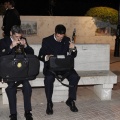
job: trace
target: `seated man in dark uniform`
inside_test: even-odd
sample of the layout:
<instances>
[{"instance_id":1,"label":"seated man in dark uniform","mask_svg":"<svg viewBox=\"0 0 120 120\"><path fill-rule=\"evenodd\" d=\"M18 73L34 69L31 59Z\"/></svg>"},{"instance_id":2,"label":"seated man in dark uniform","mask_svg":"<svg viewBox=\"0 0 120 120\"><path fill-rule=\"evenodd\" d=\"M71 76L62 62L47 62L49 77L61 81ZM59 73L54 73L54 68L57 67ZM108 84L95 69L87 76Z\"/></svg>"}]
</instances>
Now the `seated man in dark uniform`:
<instances>
[{"instance_id":1,"label":"seated man in dark uniform","mask_svg":"<svg viewBox=\"0 0 120 120\"><path fill-rule=\"evenodd\" d=\"M50 55L67 55L70 49L71 49L71 55L74 57L78 56L77 55L77 50L74 44L75 43L70 42L70 38L69 38L65 36L66 30L65 26L60 24L55 27L55 34L52 35L43 39L42 44L42 46L39 52L39 56L38 56L40 60L44 62L44 67L43 72L45 76L44 82L45 86L45 90L47 101L47 107L46 112L48 115L53 114L53 104L52 100L53 88L53 84L55 80L55 75L48 69L49 67L48 63ZM75 87L70 87L69 90L68 101L67 99L66 104L71 108L69 109L73 112L78 112L78 110L75 104L74 100L76 100L77 85L80 78L74 69L73 68L70 72L70 73L66 78L68 79L69 83L69 85L73 85Z\"/></svg>"},{"instance_id":2,"label":"seated man in dark uniform","mask_svg":"<svg viewBox=\"0 0 120 120\"><path fill-rule=\"evenodd\" d=\"M23 94L24 104L25 114L26 120L33 120L32 115L30 111L32 110L31 105L31 99L32 89L30 84L29 81L26 80L17 82L17 80L15 81L11 81L7 82L8 86L6 89L6 92L8 97L10 112L11 116L10 114L10 120L17 120L17 110L16 103L17 105L16 101L17 102L16 96L17 90L17 86L21 84L23 85L22 90ZM29 46L26 40L27 39L21 39L22 35L22 30L19 26L15 25L14 25L11 30L10 35L12 36L4 38L0 40L0 56L8 55L13 54L15 54L16 50L16 46L17 48L18 44L21 44L22 45L25 53L28 54L34 54L34 53L33 49Z\"/></svg>"}]
</instances>

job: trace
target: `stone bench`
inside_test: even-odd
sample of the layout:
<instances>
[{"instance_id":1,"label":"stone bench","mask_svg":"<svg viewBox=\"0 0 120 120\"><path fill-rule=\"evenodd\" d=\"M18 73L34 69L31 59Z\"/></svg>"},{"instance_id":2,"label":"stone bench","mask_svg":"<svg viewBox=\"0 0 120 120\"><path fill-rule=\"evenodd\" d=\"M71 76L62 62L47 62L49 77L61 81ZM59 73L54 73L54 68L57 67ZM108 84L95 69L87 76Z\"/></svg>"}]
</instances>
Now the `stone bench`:
<instances>
[{"instance_id":1,"label":"stone bench","mask_svg":"<svg viewBox=\"0 0 120 120\"><path fill-rule=\"evenodd\" d=\"M110 48L109 44L77 44L78 55L77 56L75 59L75 68L78 73L81 77L80 81L79 81L78 85L93 85L95 94L102 100L111 100L112 91L113 85L117 83L117 75L110 71ZM66 101L66 100L68 96L68 87L61 85L61 83L56 80L54 84L53 102L57 102ZM44 86L44 77L42 73L43 65L42 61L41 63L40 61L40 73L35 80L31 81L30 82L31 86L34 87L39 87ZM2 88L2 92L3 104L8 104L8 100L5 91L6 86L7 88L7 84L5 83L0 83L0 88ZM36 55L38 55L41 45L31 45L31 48L32 46L34 50ZM64 83L67 84L68 84L68 82L65 78ZM21 87L20 85L19 87Z\"/></svg>"}]
</instances>

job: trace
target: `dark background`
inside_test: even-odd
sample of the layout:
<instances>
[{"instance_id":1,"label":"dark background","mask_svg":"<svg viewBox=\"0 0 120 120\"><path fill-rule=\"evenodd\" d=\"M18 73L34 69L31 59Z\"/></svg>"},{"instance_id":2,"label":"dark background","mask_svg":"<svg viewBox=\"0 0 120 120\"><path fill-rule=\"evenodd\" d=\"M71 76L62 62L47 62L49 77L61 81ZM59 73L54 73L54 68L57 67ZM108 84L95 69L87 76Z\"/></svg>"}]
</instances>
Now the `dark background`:
<instances>
[{"instance_id":1,"label":"dark background","mask_svg":"<svg viewBox=\"0 0 120 120\"><path fill-rule=\"evenodd\" d=\"M119 0L53 0L56 1L55 6L53 6L53 12L52 12L54 16L84 16L85 14L90 8L100 6L104 6L113 8L117 10L118 10L119 6ZM14 0L16 5L17 6L15 6L18 11L19 11L20 15L32 15L45 16L50 15L50 9L49 9L50 7L49 0Z\"/></svg>"}]
</instances>

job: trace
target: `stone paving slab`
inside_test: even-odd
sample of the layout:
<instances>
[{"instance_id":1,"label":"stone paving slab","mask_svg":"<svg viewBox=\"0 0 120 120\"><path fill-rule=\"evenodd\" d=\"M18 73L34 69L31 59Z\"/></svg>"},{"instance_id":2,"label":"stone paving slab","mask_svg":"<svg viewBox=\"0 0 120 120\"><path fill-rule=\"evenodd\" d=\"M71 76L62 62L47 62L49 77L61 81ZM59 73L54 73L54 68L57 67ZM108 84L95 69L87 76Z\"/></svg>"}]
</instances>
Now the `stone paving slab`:
<instances>
[{"instance_id":1,"label":"stone paving slab","mask_svg":"<svg viewBox=\"0 0 120 120\"><path fill-rule=\"evenodd\" d=\"M115 90L113 91L112 100L110 101L102 101L94 94L93 90L93 86L84 86L78 88L78 98L76 102L76 104L79 110L79 112L75 113L71 112L69 108L64 102L58 103L54 103L54 108L53 106L54 114L52 115L46 115L45 110L46 112L46 100L44 92L44 88L33 88L32 101L32 111L34 120L120 120L120 90ZM20 90L19 89L17 93L18 103L18 120L25 120L24 115L24 109L22 97L22 91ZM2 105L1 99L1 95L0 97L0 120L9 120L9 109L8 105Z\"/></svg>"}]
</instances>

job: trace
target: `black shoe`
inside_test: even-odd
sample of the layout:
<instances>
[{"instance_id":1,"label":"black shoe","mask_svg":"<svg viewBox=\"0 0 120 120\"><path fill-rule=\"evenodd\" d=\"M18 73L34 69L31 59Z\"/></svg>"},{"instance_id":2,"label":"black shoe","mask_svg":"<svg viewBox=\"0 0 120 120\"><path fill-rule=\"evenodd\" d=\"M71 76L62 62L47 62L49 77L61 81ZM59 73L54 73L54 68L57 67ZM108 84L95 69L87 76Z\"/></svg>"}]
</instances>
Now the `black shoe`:
<instances>
[{"instance_id":1,"label":"black shoe","mask_svg":"<svg viewBox=\"0 0 120 120\"><path fill-rule=\"evenodd\" d=\"M67 100L66 103L70 108L71 111L74 112L78 112L78 110L76 106L75 107L75 102L72 100Z\"/></svg>"},{"instance_id":2,"label":"black shoe","mask_svg":"<svg viewBox=\"0 0 120 120\"><path fill-rule=\"evenodd\" d=\"M29 112L24 114L26 115L25 116L26 120L33 120L32 114Z\"/></svg>"},{"instance_id":3,"label":"black shoe","mask_svg":"<svg viewBox=\"0 0 120 120\"><path fill-rule=\"evenodd\" d=\"M53 106L53 103L52 102L48 102L47 105L46 113L49 115L52 115L53 113L53 108L52 110Z\"/></svg>"},{"instance_id":4,"label":"black shoe","mask_svg":"<svg viewBox=\"0 0 120 120\"><path fill-rule=\"evenodd\" d=\"M10 117L10 120L17 120L17 115L16 114L12 114L8 117Z\"/></svg>"}]
</instances>

